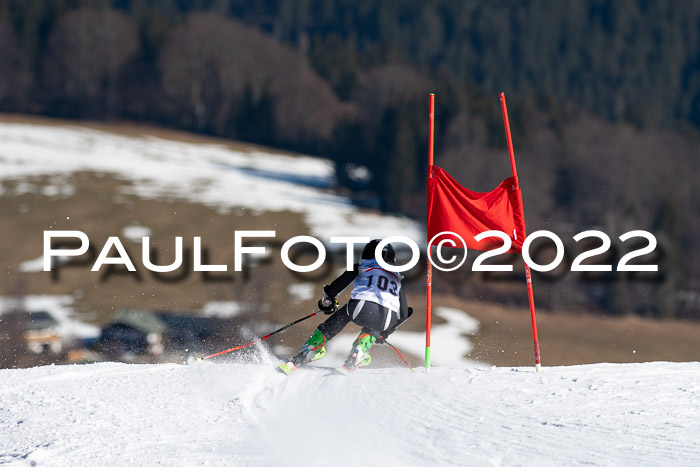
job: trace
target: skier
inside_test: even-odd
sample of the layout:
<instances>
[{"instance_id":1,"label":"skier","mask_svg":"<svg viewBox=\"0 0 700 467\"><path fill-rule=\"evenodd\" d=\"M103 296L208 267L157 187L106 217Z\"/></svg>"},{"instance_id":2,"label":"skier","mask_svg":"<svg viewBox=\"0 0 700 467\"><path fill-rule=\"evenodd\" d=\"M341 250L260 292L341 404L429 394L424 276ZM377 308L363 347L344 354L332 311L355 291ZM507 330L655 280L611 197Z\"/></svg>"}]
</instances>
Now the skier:
<instances>
[{"instance_id":1,"label":"skier","mask_svg":"<svg viewBox=\"0 0 700 467\"><path fill-rule=\"evenodd\" d=\"M354 343L350 354L344 364L338 370L346 374L361 366L367 366L372 362L368 351L375 342L381 343L402 323L411 316L413 310L407 306L405 294L401 284L402 275L381 268L375 258L375 250L381 240L372 240L364 247L360 262L355 264L353 270L346 271L329 285L323 286L323 294L318 303L319 309L330 316L325 322L320 325L302 347L297 355L279 367L284 373L289 374L301 366L323 357L326 353L325 344L342 330L351 321L363 328ZM339 309L336 298L349 284L354 282L350 301ZM395 265L395 252L392 244L387 244L382 250L382 259L388 264Z\"/></svg>"}]
</instances>

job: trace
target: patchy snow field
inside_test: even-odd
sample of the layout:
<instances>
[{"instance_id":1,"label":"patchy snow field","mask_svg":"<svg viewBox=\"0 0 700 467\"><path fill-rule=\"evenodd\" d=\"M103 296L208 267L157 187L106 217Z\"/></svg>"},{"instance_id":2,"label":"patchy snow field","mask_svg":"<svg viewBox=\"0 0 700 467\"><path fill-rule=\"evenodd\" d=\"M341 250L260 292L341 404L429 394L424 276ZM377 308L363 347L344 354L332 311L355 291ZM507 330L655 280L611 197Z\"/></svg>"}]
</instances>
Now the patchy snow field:
<instances>
[{"instance_id":1,"label":"patchy snow field","mask_svg":"<svg viewBox=\"0 0 700 467\"><path fill-rule=\"evenodd\" d=\"M147 199L178 199L215 207L225 211L234 207L248 209L253 212L288 211L303 213L312 235L327 243L331 236L366 236L381 238L399 233L412 238L421 244L426 242L422 225L407 219L358 210L347 198L334 194L330 189L335 181L332 161L314 157L238 151L224 145L182 142L147 136L127 136L81 127L7 123L0 122L0 179L19 179L29 176L42 175L51 176L54 184L43 188L22 182L14 188L14 195L39 190L42 195L69 197L76 191L62 178L79 170L110 174L132 184L123 192ZM0 196L12 194L0 191Z\"/></svg>"},{"instance_id":2,"label":"patchy snow field","mask_svg":"<svg viewBox=\"0 0 700 467\"><path fill-rule=\"evenodd\" d=\"M700 363L603 364L545 368L541 374L530 368L483 368L437 367L428 375L421 370L411 373L405 368L363 369L348 377L328 374L326 370L300 370L289 378L275 371L275 361L264 356L256 363L138 365L103 363L86 366L55 366L16 370L0 370L0 463L15 465L241 465L340 465L413 466L436 465L599 465L700 466Z\"/></svg>"}]
</instances>

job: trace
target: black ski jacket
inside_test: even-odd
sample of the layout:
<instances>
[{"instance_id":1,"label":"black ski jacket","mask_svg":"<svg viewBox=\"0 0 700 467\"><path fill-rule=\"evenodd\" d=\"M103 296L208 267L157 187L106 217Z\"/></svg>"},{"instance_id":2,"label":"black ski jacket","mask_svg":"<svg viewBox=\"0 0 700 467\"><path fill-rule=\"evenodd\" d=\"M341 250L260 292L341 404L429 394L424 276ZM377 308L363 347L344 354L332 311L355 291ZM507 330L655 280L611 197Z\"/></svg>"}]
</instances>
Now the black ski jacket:
<instances>
[{"instance_id":1,"label":"black ski jacket","mask_svg":"<svg viewBox=\"0 0 700 467\"><path fill-rule=\"evenodd\" d=\"M346 288L352 283L359 273L359 263L355 263L352 271L345 271L329 285L325 285L323 289L326 295L334 299L336 297ZM399 294L400 309L399 310L399 322L386 334L387 336L410 316L410 315L403 287L401 287Z\"/></svg>"}]
</instances>

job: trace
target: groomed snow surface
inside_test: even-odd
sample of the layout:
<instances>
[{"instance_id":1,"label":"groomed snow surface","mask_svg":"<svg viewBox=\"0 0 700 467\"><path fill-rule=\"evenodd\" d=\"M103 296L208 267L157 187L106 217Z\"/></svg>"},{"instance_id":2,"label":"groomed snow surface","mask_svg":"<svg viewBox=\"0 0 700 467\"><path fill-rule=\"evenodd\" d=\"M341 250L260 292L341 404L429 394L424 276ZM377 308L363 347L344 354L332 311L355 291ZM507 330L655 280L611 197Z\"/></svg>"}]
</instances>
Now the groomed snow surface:
<instances>
[{"instance_id":1,"label":"groomed snow surface","mask_svg":"<svg viewBox=\"0 0 700 467\"><path fill-rule=\"evenodd\" d=\"M625 465L700 466L700 363L603 364L545 368L541 374L530 368L436 368L428 375L421 369L412 374L406 368L362 369L346 378L321 369L300 370L289 378L275 371L276 361L262 354L257 362L240 362L150 365L103 363L84 366L56 366L0 371L0 464L21 465L333 465L421 466L426 465Z\"/></svg>"}]
</instances>

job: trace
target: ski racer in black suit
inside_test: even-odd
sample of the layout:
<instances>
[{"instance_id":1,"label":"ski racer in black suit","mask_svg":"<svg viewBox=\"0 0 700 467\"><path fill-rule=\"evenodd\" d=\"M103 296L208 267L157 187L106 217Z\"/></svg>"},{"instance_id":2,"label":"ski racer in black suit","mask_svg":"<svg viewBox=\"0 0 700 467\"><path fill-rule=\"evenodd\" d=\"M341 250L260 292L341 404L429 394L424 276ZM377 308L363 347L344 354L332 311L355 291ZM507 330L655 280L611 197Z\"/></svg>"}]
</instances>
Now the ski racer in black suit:
<instances>
[{"instance_id":1,"label":"ski racer in black suit","mask_svg":"<svg viewBox=\"0 0 700 467\"><path fill-rule=\"evenodd\" d=\"M363 328L353 344L350 354L344 364L339 370L349 372L360 366L365 366L371 364L371 358L368 352L374 343L385 339L412 314L412 309L408 307L401 281L402 275L382 268L375 259L375 250L381 240L372 240L364 247L360 262L355 264L353 270L346 271L329 285L324 286L322 296L318 303L319 309L332 316L319 326L301 348L298 354L279 367L287 375L301 366L325 356L325 344L342 330L351 321ZM381 252L382 258L387 264L394 265L396 256L392 244L387 244ZM339 309L336 297L353 282L353 288L349 302Z\"/></svg>"}]
</instances>

